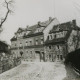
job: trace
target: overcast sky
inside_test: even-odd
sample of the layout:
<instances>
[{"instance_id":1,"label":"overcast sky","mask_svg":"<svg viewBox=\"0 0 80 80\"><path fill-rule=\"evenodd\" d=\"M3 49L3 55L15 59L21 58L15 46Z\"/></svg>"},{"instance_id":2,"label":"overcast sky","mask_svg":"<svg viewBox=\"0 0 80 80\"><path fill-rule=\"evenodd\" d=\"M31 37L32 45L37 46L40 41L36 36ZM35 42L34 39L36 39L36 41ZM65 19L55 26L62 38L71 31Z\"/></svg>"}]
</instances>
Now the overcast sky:
<instances>
[{"instance_id":1,"label":"overcast sky","mask_svg":"<svg viewBox=\"0 0 80 80\"><path fill-rule=\"evenodd\" d=\"M30 26L35 24L39 21L43 21L48 20L49 17L53 17L52 18L56 17L60 22L60 23L72 20L73 19L77 19L78 26L80 21L80 18L79 20L80 14L80 0L55 0L55 6L54 4L54 0L13 0L16 2L12 5L14 6L13 9L14 13L10 15L9 16L6 22L3 26L3 31L0 35L1 40L8 41L6 42L10 44L10 40L13 36L15 32L16 32L19 27L26 27L28 25Z\"/></svg>"}]
</instances>

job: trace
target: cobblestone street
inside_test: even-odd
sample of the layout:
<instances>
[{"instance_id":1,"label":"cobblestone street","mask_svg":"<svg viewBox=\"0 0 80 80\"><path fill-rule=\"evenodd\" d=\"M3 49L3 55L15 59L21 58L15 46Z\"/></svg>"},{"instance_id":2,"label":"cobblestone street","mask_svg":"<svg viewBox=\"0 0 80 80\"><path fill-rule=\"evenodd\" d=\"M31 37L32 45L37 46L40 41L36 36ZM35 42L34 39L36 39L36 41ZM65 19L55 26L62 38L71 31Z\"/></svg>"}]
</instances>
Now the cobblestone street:
<instances>
[{"instance_id":1,"label":"cobblestone street","mask_svg":"<svg viewBox=\"0 0 80 80\"><path fill-rule=\"evenodd\" d=\"M12 69L1 74L0 75L0 80L64 80L66 76L66 71L65 67L62 63L56 62L52 63L54 62L47 62L43 63L45 62L40 62L36 63L35 61L35 63L31 62L32 63L26 62L28 63L24 62L23 64L19 65L19 66Z\"/></svg>"}]
</instances>

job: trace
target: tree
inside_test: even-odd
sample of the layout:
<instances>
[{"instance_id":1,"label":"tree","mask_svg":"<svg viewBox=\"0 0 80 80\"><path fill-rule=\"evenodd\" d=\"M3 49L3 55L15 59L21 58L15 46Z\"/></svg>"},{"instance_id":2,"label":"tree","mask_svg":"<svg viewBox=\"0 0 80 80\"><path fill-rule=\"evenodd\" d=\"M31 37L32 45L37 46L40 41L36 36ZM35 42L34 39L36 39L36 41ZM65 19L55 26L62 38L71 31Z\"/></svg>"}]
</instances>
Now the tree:
<instances>
[{"instance_id":1,"label":"tree","mask_svg":"<svg viewBox=\"0 0 80 80\"><path fill-rule=\"evenodd\" d=\"M80 29L79 31L78 29L76 35L73 35L73 41L75 49L76 51L79 47L80 37L80 32L79 34Z\"/></svg>"},{"instance_id":2,"label":"tree","mask_svg":"<svg viewBox=\"0 0 80 80\"><path fill-rule=\"evenodd\" d=\"M2 32L2 27L3 25L6 21L8 17L9 13L13 12L12 11L10 8L10 6L13 2L13 0L7 1L8 0L3 0L6 2L3 2L7 5L5 6L7 10L7 12L5 14L4 18L1 18L0 22L1 20L0 25L0 30L1 28L0 32Z\"/></svg>"}]
</instances>

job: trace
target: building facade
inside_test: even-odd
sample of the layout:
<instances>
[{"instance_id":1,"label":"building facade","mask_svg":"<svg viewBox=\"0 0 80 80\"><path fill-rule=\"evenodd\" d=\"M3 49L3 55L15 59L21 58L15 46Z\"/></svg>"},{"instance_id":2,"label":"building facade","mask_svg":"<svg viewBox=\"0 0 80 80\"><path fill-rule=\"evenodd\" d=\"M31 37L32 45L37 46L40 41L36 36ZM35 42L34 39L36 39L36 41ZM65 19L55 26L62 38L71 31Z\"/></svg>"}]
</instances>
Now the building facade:
<instances>
[{"instance_id":1,"label":"building facade","mask_svg":"<svg viewBox=\"0 0 80 80\"><path fill-rule=\"evenodd\" d=\"M59 24L59 21L55 18L52 19L50 16L49 20L42 22L38 22L37 24L30 27L26 26L28 27L24 29L23 28L19 28L17 32L16 31L15 35L11 40L11 49L12 55L13 53L15 57L22 57L24 60L29 61L45 61L44 45L44 42L47 37L49 32L52 28L53 26ZM47 34L46 32L47 30Z\"/></svg>"},{"instance_id":2,"label":"building facade","mask_svg":"<svg viewBox=\"0 0 80 80\"><path fill-rule=\"evenodd\" d=\"M51 30L50 31L47 38L45 42L45 46L44 49L46 54L45 55L45 61L64 61L66 57L67 54L71 52L76 50L76 49L80 48L80 38L79 40L80 34L80 28L76 26L76 21L74 20L72 21L60 24L53 26L53 29Z\"/></svg>"},{"instance_id":3,"label":"building facade","mask_svg":"<svg viewBox=\"0 0 80 80\"><path fill-rule=\"evenodd\" d=\"M75 20L69 21L71 22L62 23L60 24L58 20L55 18L52 19L50 16L49 20L42 22L38 22L37 24L30 27L28 26L25 28L19 28L17 32L16 32L14 36L11 40L11 53L12 53L14 57L23 57L21 58L27 61L52 61L50 62L55 61L64 61L67 54L79 48L80 48L80 38L79 40L80 33L80 29L78 26L77 28L76 22Z\"/></svg>"}]
</instances>

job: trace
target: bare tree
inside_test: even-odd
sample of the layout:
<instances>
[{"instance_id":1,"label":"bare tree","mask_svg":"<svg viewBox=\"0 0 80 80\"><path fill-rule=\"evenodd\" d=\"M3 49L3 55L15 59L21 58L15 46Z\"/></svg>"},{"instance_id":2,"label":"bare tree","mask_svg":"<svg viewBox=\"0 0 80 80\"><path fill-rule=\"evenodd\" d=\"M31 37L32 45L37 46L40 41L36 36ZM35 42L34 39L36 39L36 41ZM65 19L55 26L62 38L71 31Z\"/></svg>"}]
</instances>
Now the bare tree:
<instances>
[{"instance_id":1,"label":"bare tree","mask_svg":"<svg viewBox=\"0 0 80 80\"><path fill-rule=\"evenodd\" d=\"M11 0L9 1L5 0L5 2L6 6L5 6L7 10L6 14L5 12L5 17L3 18L1 18L0 27L1 29L3 25L6 21L8 17L9 13L11 13L12 12L10 8L10 5L14 2ZM1 32L1 31L0 30L0 32Z\"/></svg>"}]
</instances>

